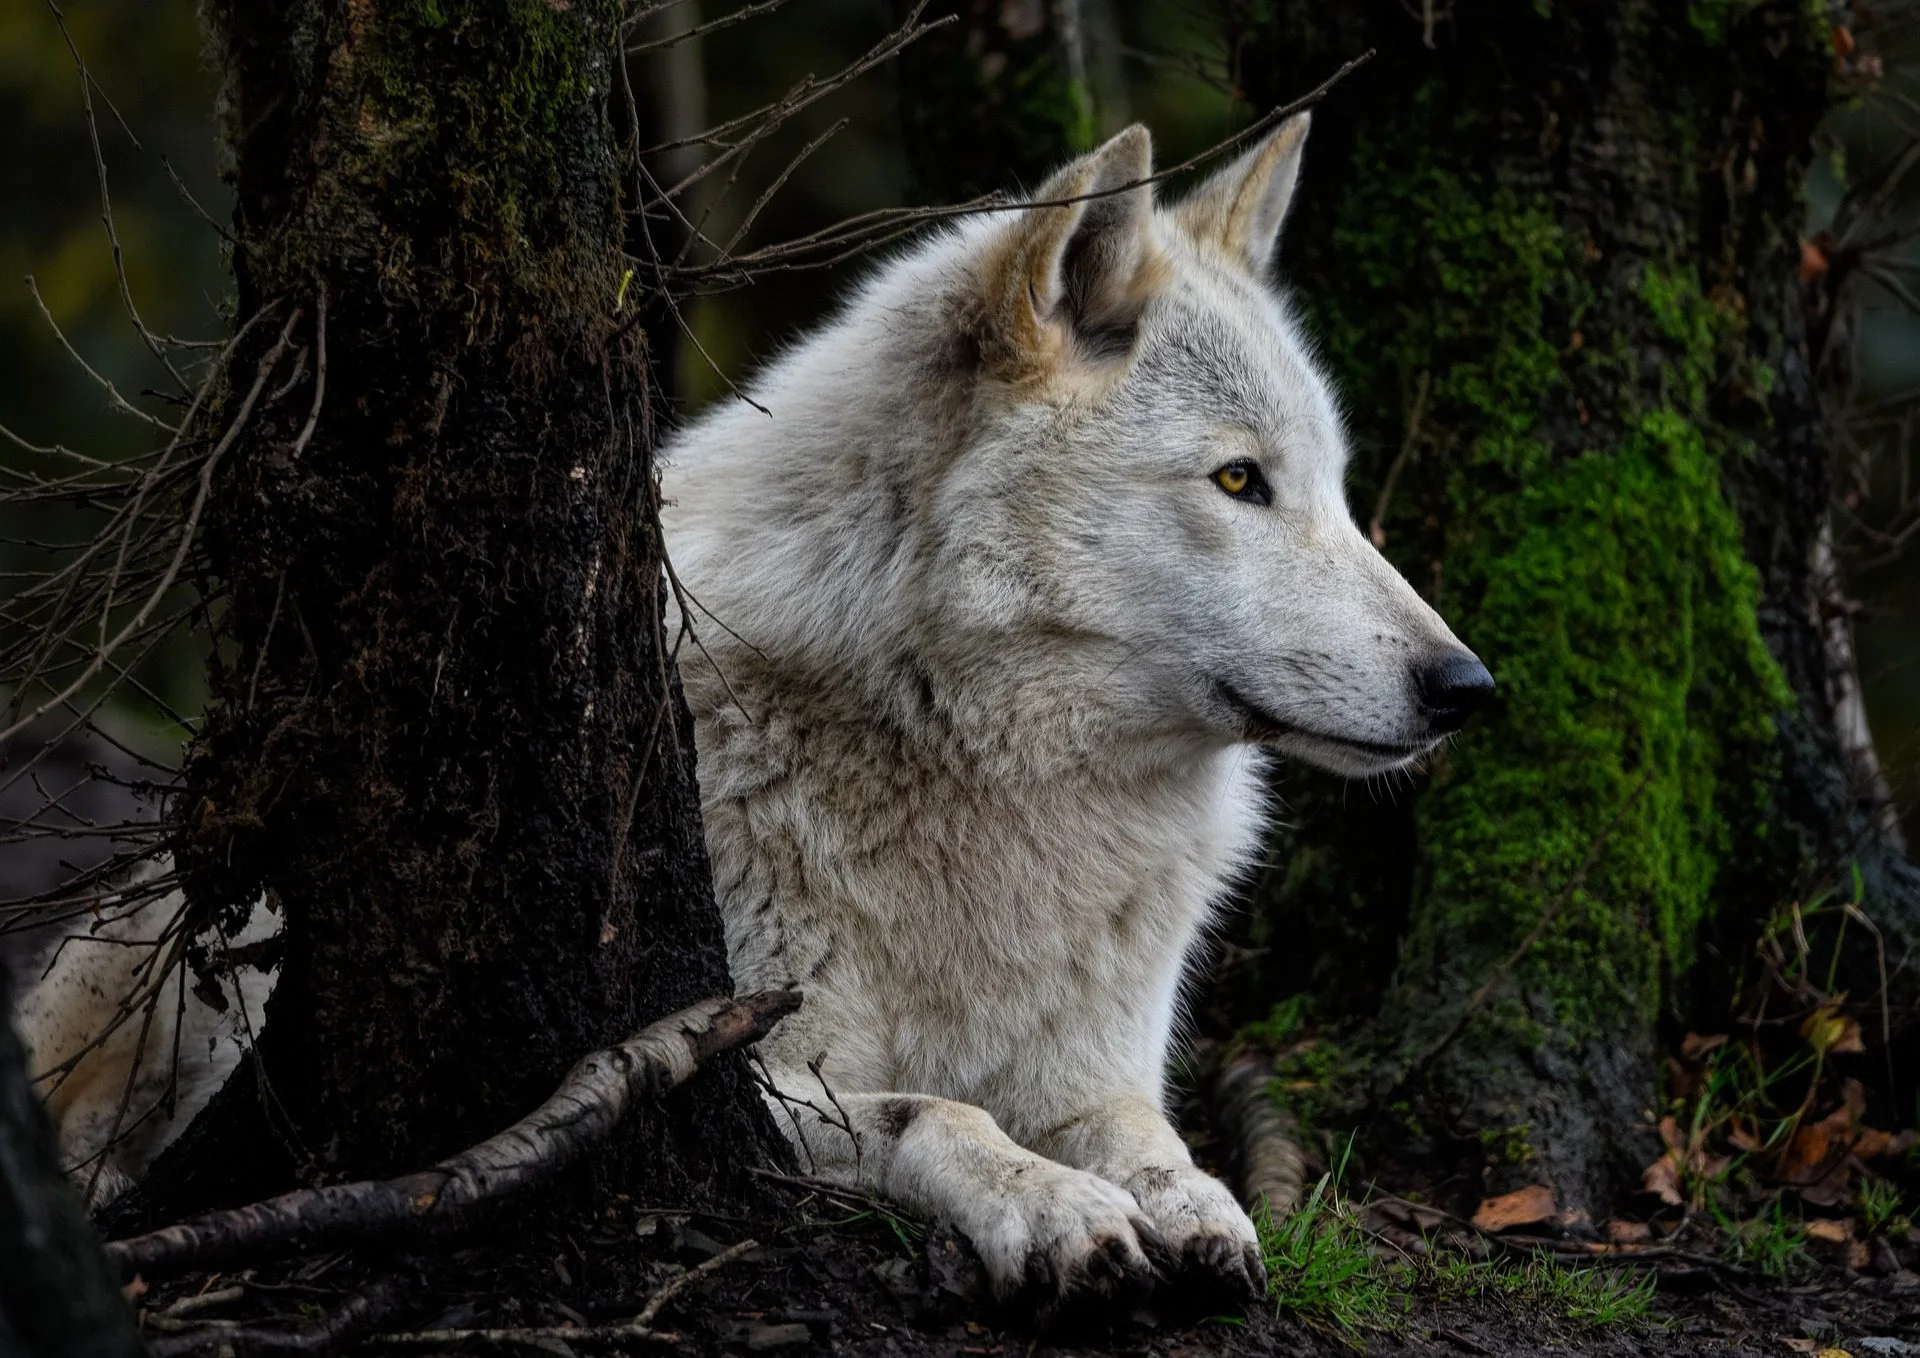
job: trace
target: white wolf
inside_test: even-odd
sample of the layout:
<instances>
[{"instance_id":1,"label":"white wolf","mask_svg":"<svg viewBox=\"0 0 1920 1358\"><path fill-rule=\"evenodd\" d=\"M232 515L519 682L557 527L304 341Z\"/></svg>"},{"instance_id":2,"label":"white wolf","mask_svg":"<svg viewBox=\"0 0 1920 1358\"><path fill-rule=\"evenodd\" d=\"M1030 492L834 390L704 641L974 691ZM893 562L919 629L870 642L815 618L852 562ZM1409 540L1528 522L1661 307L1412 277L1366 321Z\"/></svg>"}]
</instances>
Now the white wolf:
<instances>
[{"instance_id":1,"label":"white wolf","mask_svg":"<svg viewBox=\"0 0 1920 1358\"><path fill-rule=\"evenodd\" d=\"M1307 132L1301 115L1169 210L1153 207L1148 134L1136 126L1055 175L1026 210L972 220L885 267L831 324L768 368L755 389L773 418L735 402L693 423L668 450L665 529L704 644L683 657L697 739L706 827L737 985L801 987L807 1004L760 1046L779 1090L825 1115L774 1104L812 1166L953 1222L973 1240L997 1288L1053 1296L1143 1288L1170 1274L1253 1292L1263 1273L1252 1223L1223 1185L1197 1169L1163 1107L1179 980L1218 902L1250 862L1264 830L1263 752L1295 755L1354 776L1413 761L1492 693L1488 673L1357 531L1341 494L1345 448L1334 403L1267 272ZM112 1012L131 964L103 945L68 953L22 1012L42 1064L67 1056ZM53 1101L70 1159L99 1154L138 1038L128 1028ZM209 1056L183 1073L179 1111L197 1110L238 1058L236 1042L190 997L186 1047ZM137 1174L165 1141L156 1124L110 1154L110 1181ZM234 999L257 1016L269 979L254 975Z\"/></svg>"},{"instance_id":2,"label":"white wolf","mask_svg":"<svg viewBox=\"0 0 1920 1358\"><path fill-rule=\"evenodd\" d=\"M1350 776L1400 768L1430 749L1492 693L1489 674L1358 530L1343 499L1344 440L1335 403L1268 272L1308 128L1301 114L1170 209L1153 205L1148 133L1136 126L1057 173L1023 212L975 219L884 267L829 325L775 362L752 387L761 411L730 402L690 425L667 450L665 529L703 646L682 660L697 733L703 808L735 980L744 989L797 985L807 1003L759 1047L780 1092L820 1113L775 1105L808 1162L959 1226L1001 1290L1112 1291L1174 1274L1253 1293L1263 1277L1254 1226L1223 1184L1197 1169L1163 1107L1180 977L1217 904L1256 854L1264 825L1263 752L1291 754Z\"/></svg>"}]
</instances>

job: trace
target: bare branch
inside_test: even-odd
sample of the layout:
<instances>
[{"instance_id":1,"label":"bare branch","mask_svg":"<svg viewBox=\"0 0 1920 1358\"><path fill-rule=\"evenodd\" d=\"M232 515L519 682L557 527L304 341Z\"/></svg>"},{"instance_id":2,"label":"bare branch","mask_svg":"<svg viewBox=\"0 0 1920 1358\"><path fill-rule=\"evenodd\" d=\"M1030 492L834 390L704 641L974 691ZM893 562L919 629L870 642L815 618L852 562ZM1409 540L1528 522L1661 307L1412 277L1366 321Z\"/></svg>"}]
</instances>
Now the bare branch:
<instances>
[{"instance_id":1,"label":"bare branch","mask_svg":"<svg viewBox=\"0 0 1920 1358\"><path fill-rule=\"evenodd\" d=\"M510 1128L433 1168L391 1180L359 1182L293 1192L263 1203L205 1215L134 1239L110 1243L106 1248L129 1275L137 1272L150 1279L184 1271L374 1239L448 1223L551 1177L574 1158L609 1135L633 1105L681 1084L714 1056L758 1039L800 1004L798 993L777 990L735 1000L709 999L653 1024L619 1045L590 1054L572 1069L546 1103Z\"/></svg>"}]
</instances>

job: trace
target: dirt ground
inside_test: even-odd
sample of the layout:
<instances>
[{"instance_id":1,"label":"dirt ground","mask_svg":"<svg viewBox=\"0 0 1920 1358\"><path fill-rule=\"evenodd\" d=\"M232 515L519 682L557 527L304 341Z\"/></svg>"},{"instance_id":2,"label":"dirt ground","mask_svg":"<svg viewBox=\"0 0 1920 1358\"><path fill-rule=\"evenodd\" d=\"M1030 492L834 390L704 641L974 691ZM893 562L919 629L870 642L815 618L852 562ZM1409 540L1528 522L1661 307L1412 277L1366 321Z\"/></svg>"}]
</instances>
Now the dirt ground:
<instances>
[{"instance_id":1,"label":"dirt ground","mask_svg":"<svg viewBox=\"0 0 1920 1358\"><path fill-rule=\"evenodd\" d=\"M1048 1329L994 1312L980 1299L978 1268L957 1237L782 1185L750 1212L713 1214L618 1202L588 1231L511 1226L464 1245L423 1246L412 1256L342 1253L155 1285L137 1298L157 1355L350 1351L369 1354L469 1353L832 1354L877 1358L899 1355L1242 1355L1770 1355L1840 1351L1857 1358L1920 1358L1920 1276L1910 1270L1865 1277L1822 1263L1790 1287L1721 1264L1660 1260L1650 1320L1595 1329L1532 1307L1481 1298L1441 1302L1419 1297L1374 1318L1377 1328L1343 1336L1261 1304L1242 1317L1094 1314ZM646 1335L616 1333L675 1279L686 1280L659 1306Z\"/></svg>"}]
</instances>

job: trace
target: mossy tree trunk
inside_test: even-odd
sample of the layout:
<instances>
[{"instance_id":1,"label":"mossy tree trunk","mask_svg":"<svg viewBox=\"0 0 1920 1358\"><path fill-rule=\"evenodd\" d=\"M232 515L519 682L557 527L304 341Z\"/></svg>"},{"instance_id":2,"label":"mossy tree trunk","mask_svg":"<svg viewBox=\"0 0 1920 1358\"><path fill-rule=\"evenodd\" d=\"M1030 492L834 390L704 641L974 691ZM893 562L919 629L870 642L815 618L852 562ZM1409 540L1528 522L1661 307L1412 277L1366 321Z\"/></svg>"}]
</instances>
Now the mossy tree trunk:
<instances>
[{"instance_id":1,"label":"mossy tree trunk","mask_svg":"<svg viewBox=\"0 0 1920 1358\"><path fill-rule=\"evenodd\" d=\"M214 476L204 532L212 579L229 597L212 678L217 701L188 765L179 856L196 904L241 913L264 888L285 912L284 962L259 1052L273 1129L247 1144L288 1149L305 1178L382 1175L423 1165L495 1131L538 1104L577 1057L686 1002L731 990L698 817L690 727L664 635L647 356L623 288L620 140L609 112L622 7L616 0L496 0L457 6L304 0L286 6L209 5L232 152L239 318L256 324L220 420L232 419L250 367L290 319L307 361L290 398L258 408ZM729 1171L773 1135L738 1062L725 1062L598 1159L599 1179L673 1192ZM259 1083L243 1071L174 1158L174 1172L203 1180L219 1120L259 1114ZM324 337L325 392L315 390Z\"/></svg>"},{"instance_id":2,"label":"mossy tree trunk","mask_svg":"<svg viewBox=\"0 0 1920 1358\"><path fill-rule=\"evenodd\" d=\"M1245 65L1262 108L1369 46L1379 55L1320 109L1281 263L1345 396L1356 446L1354 505L1399 566L1489 664L1502 686L1498 708L1446 749L1417 788L1373 799L1290 769L1282 787L1293 815L1261 915L1271 986L1312 996L1324 1020L1354 1036L1323 1068L1386 1132L1480 1168L1487 1192L1548 1182L1567 1211L1598 1214L1653 1156L1659 1046L1695 1021L1719 1025L1768 912L1842 882L1857 859L1894 962L1920 937L1920 878L1867 829L1834 740L1807 571L1827 492L1821 414L1807 378L1793 289L1801 175L1828 99L1829 17L1818 0L1662 4L1647 0L1509 0L1448 6L1428 46L1421 19L1396 0L1347 5L1281 3ZM1872 950L1848 947L1854 999L1876 1001Z\"/></svg>"},{"instance_id":3,"label":"mossy tree trunk","mask_svg":"<svg viewBox=\"0 0 1920 1358\"><path fill-rule=\"evenodd\" d=\"M1033 188L1065 159L1092 148L1096 135L1095 109L1087 72L1078 0L946 0L928 7L925 20L949 19L950 23L906 48L898 59L901 119L908 169L907 200L914 203L947 204L1017 187ZM895 0L894 13L903 20L914 8L910 0Z\"/></svg>"}]
</instances>

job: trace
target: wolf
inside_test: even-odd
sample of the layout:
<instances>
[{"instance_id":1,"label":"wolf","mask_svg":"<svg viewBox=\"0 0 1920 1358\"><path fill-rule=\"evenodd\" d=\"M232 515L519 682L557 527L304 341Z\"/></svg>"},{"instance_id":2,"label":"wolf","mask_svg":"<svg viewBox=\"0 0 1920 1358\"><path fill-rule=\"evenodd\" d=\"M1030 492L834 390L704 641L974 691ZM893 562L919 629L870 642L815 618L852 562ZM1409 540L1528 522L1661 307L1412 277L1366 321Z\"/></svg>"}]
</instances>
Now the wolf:
<instances>
[{"instance_id":1,"label":"wolf","mask_svg":"<svg viewBox=\"0 0 1920 1358\"><path fill-rule=\"evenodd\" d=\"M1342 493L1348 452L1337 402L1272 271L1310 123L1299 114L1171 206L1155 205L1149 132L1136 125L1058 171L1020 209L968 219L880 268L825 326L770 364L739 400L695 418L665 448L663 527L698 647L682 647L707 836L736 984L801 989L803 1008L761 1043L773 1109L807 1166L952 1223L971 1240L997 1290L1053 1301L1196 1284L1252 1297L1265 1280L1255 1226L1229 1189L1197 1166L1165 1110L1181 985L1224 901L1254 863L1268 818L1267 760L1290 756L1354 778L1404 768L1431 750L1493 694L1491 675L1357 528Z\"/></svg>"},{"instance_id":2,"label":"wolf","mask_svg":"<svg viewBox=\"0 0 1920 1358\"><path fill-rule=\"evenodd\" d=\"M877 270L834 319L761 372L750 394L691 421L663 449L663 530L698 646L680 648L710 854L737 986L800 988L806 1003L761 1043L773 1109L806 1166L956 1224L1001 1294L1049 1304L1178 1288L1255 1295L1264 1278L1255 1227L1227 1187L1198 1168L1165 1111L1181 984L1224 901L1254 863L1268 817L1266 762L1290 756L1357 778L1414 763L1492 696L1490 675L1357 529L1342 495L1347 450L1336 400L1271 272L1309 125L1297 116L1172 206L1155 206L1148 132L1136 126L1060 170L1026 203L952 227ZM56 955L19 1014L38 1066L73 1065L49 1100L70 1162L101 1161L96 1201L135 1178L235 1067L274 976L247 971L220 1005L196 993L88 1049L133 982L172 897ZM124 1075L143 1048L190 1057L177 1072L165 1061L129 1096Z\"/></svg>"}]
</instances>

